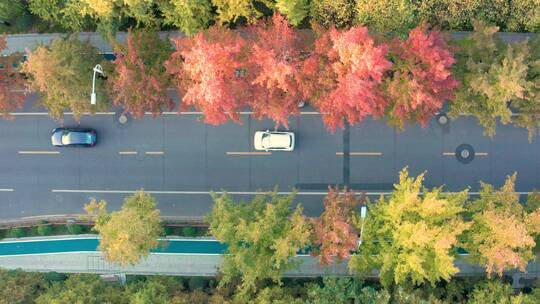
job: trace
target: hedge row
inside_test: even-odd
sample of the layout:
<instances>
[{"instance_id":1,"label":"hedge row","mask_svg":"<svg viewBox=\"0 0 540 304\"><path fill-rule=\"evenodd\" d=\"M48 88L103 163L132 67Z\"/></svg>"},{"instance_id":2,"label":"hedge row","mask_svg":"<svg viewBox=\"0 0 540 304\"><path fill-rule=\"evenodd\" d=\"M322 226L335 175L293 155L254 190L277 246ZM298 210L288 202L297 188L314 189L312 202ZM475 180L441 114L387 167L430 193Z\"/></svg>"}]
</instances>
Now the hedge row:
<instances>
[{"instance_id":1,"label":"hedge row","mask_svg":"<svg viewBox=\"0 0 540 304\"><path fill-rule=\"evenodd\" d=\"M29 227L13 227L9 229L0 229L0 239L5 238L16 238L40 236L59 235L66 235L70 234L74 235L79 234L93 233L91 226L75 224L51 224L46 221L40 221L37 225ZM207 227L199 227L185 226L181 227L171 226L164 226L165 236L197 237L207 235Z\"/></svg>"},{"instance_id":2,"label":"hedge row","mask_svg":"<svg viewBox=\"0 0 540 304\"><path fill-rule=\"evenodd\" d=\"M357 24L366 25L381 32L404 32L425 21L446 30L472 30L472 19L479 19L499 26L503 31L528 32L538 32L540 28L540 0L350 0L196 0L133 0L129 1L107 0L94 1L90 0L0 0L0 20L12 21L12 27L0 26L0 31L18 32L39 31L69 31L96 30L104 32L112 32L132 26L150 27L160 29L176 29L189 34L193 34L217 23L233 26L238 24L251 23L262 17L272 15L275 10L286 16L290 24L300 27L308 27L311 21L327 26L347 27Z\"/></svg>"}]
</instances>

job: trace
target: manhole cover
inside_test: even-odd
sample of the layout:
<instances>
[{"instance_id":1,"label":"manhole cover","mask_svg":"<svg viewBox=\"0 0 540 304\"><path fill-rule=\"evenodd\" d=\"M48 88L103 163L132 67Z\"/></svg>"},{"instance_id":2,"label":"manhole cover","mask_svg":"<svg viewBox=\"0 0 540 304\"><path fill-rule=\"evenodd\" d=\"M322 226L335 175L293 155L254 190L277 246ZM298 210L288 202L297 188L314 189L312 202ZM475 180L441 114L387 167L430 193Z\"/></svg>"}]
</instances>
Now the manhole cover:
<instances>
[{"instance_id":1,"label":"manhole cover","mask_svg":"<svg viewBox=\"0 0 540 304\"><path fill-rule=\"evenodd\" d=\"M455 156L458 161L464 164L467 164L471 162L474 158L475 154L475 152L472 146L468 144L461 144L456 148L455 152Z\"/></svg>"},{"instance_id":2,"label":"manhole cover","mask_svg":"<svg viewBox=\"0 0 540 304\"><path fill-rule=\"evenodd\" d=\"M117 111L116 111L113 119L116 126L123 128L128 127L126 126L130 125L131 119L130 115L124 112L124 110L120 109Z\"/></svg>"},{"instance_id":3,"label":"manhole cover","mask_svg":"<svg viewBox=\"0 0 540 304\"><path fill-rule=\"evenodd\" d=\"M439 113L436 117L438 125L445 126L448 122L449 121L448 116L444 113Z\"/></svg>"}]
</instances>

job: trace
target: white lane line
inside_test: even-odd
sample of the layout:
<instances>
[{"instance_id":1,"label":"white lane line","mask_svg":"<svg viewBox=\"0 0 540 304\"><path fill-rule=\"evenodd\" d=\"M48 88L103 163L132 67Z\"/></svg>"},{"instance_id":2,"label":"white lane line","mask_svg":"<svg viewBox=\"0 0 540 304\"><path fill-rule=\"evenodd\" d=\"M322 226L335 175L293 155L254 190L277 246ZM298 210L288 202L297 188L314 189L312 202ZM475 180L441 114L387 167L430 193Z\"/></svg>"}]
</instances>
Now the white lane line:
<instances>
[{"instance_id":1,"label":"white lane line","mask_svg":"<svg viewBox=\"0 0 540 304\"><path fill-rule=\"evenodd\" d=\"M226 155L270 155L273 153L271 152L226 152Z\"/></svg>"},{"instance_id":2,"label":"white lane line","mask_svg":"<svg viewBox=\"0 0 540 304\"><path fill-rule=\"evenodd\" d=\"M136 151L121 151L117 153L120 155L136 155L139 153Z\"/></svg>"},{"instance_id":3,"label":"white lane line","mask_svg":"<svg viewBox=\"0 0 540 304\"><path fill-rule=\"evenodd\" d=\"M474 152L475 156L488 156L490 155L486 152ZM443 156L455 156L455 152L442 152Z\"/></svg>"},{"instance_id":4,"label":"white lane line","mask_svg":"<svg viewBox=\"0 0 540 304\"><path fill-rule=\"evenodd\" d=\"M12 192L15 190L12 188L0 188L0 192Z\"/></svg>"},{"instance_id":5,"label":"white lane line","mask_svg":"<svg viewBox=\"0 0 540 304\"><path fill-rule=\"evenodd\" d=\"M145 193L154 194L190 195L208 195L211 193L221 194L226 193L232 195L252 195L270 193L272 191L199 191L145 191ZM137 192L139 190L102 190L80 189L51 189L51 192L56 193L83 193L106 194L132 194ZM358 195L362 193L366 195L373 196L388 195L394 192L390 191L386 191L364 192L352 189L351 191L356 192ZM315 196L323 196L328 193L325 191L314 191L312 192L300 191L295 193L298 195ZM523 195L527 195L536 192L529 192L525 191L521 192L516 192L516 194ZM288 195L294 192L277 192L278 195ZM479 195L480 192L469 191L468 194L473 195ZM446 191L441 193L449 194L458 193L460 192Z\"/></svg>"},{"instance_id":6,"label":"white lane line","mask_svg":"<svg viewBox=\"0 0 540 304\"><path fill-rule=\"evenodd\" d=\"M147 155L164 155L164 152L162 151L148 151L144 153Z\"/></svg>"},{"instance_id":7,"label":"white lane line","mask_svg":"<svg viewBox=\"0 0 540 304\"><path fill-rule=\"evenodd\" d=\"M18 151L18 154L29 155L33 154L40 155L55 155L60 154L60 151L43 151L39 150L41 151Z\"/></svg>"},{"instance_id":8,"label":"white lane line","mask_svg":"<svg viewBox=\"0 0 540 304\"><path fill-rule=\"evenodd\" d=\"M381 156L384 154L381 152L349 152L350 156ZM338 156L342 156L345 154L342 152L336 152L336 155Z\"/></svg>"},{"instance_id":9,"label":"white lane line","mask_svg":"<svg viewBox=\"0 0 540 304\"><path fill-rule=\"evenodd\" d=\"M47 116L50 114L47 112L13 112L8 114L15 116ZM92 114L88 112L83 112L85 113L81 113L81 115L112 115L117 114L114 112L97 112L93 114ZM62 114L67 115L72 115L75 113L71 112L65 112Z\"/></svg>"}]
</instances>

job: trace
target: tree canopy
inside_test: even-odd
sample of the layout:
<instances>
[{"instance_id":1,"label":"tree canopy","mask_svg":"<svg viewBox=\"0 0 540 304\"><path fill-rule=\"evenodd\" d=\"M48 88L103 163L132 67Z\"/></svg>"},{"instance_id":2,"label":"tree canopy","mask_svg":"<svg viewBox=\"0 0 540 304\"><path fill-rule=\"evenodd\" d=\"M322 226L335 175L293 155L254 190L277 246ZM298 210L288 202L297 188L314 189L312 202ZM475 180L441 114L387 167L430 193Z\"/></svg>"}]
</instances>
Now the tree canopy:
<instances>
[{"instance_id":1,"label":"tree canopy","mask_svg":"<svg viewBox=\"0 0 540 304\"><path fill-rule=\"evenodd\" d=\"M213 208L207 219L210 234L219 241L225 243L228 247L220 269L223 274L222 284L230 282L233 278L241 277L242 282L239 288L246 295L256 290L256 283L264 279L270 279L278 283L283 273L297 265L292 259L298 251L305 248L309 243L310 235L310 227L308 221L302 214L302 209L299 205L291 211L291 204L294 198L294 194L283 196L273 194L259 194L250 202L234 202L227 193L220 196L213 194L214 204Z\"/></svg>"},{"instance_id":2,"label":"tree canopy","mask_svg":"<svg viewBox=\"0 0 540 304\"><path fill-rule=\"evenodd\" d=\"M158 237L162 234L162 230L159 210L156 207L155 199L141 189L132 196L126 198L122 206L121 210L110 213L107 212L107 203L103 201L92 200L89 204L85 205L85 209L89 215L95 220L94 230L98 232L100 236L100 241L99 248L108 261L122 265L126 265L135 264L148 255L150 251L158 246Z\"/></svg>"},{"instance_id":3,"label":"tree canopy","mask_svg":"<svg viewBox=\"0 0 540 304\"><path fill-rule=\"evenodd\" d=\"M326 265L331 263L336 259L339 261L349 258L358 245L358 233L354 225L354 220L355 214L354 209L361 201L356 198L354 193L346 190L342 193L338 188L330 188L324 200L324 210L320 217L314 220L313 230L314 234L315 255L319 256L319 260L321 264Z\"/></svg>"},{"instance_id":4,"label":"tree canopy","mask_svg":"<svg viewBox=\"0 0 540 304\"><path fill-rule=\"evenodd\" d=\"M538 224L540 209L534 207L527 211L522 206L519 201L519 195L514 189L516 173L506 179L505 183L501 188L496 190L492 185L482 183L479 199L472 201L467 210L472 214L472 225L464 236L464 247L469 253L472 261L485 267L489 277L494 273L502 276L504 271L517 268L524 272L527 263L534 257L533 250L535 246L534 236L540 232Z\"/></svg>"},{"instance_id":5,"label":"tree canopy","mask_svg":"<svg viewBox=\"0 0 540 304\"><path fill-rule=\"evenodd\" d=\"M448 280L459 270L454 266L453 248L458 242L458 237L469 225L460 216L467 197L467 191L449 195L443 194L441 188L437 188L430 190L423 188L422 184L424 177L423 173L415 178L409 177L407 169L400 171L399 183L394 185L395 189L388 197L382 197L376 202L368 205L369 209L369 214L365 221L365 225L362 244L358 247L358 253L351 258L349 265L351 270L361 273L369 272L378 268L380 272L381 283L385 286L411 281L415 284L420 284L426 282L433 284L441 279Z\"/></svg>"},{"instance_id":6,"label":"tree canopy","mask_svg":"<svg viewBox=\"0 0 540 304\"><path fill-rule=\"evenodd\" d=\"M20 70L28 76L27 83L29 89L37 91L40 95L40 102L49 112L52 117L59 120L63 118L63 110L71 110L77 119L85 112L92 112L97 109L90 106L90 94L92 90L92 70L96 64L101 63L106 66L102 57L98 54L98 50L87 41L80 41L75 34L68 37L56 39L48 46L40 46L28 53L28 58ZM99 108L106 108L108 104L105 87L102 80L96 79L96 91Z\"/></svg>"},{"instance_id":7,"label":"tree canopy","mask_svg":"<svg viewBox=\"0 0 540 304\"><path fill-rule=\"evenodd\" d=\"M5 117L9 117L9 113L23 107L24 105L24 94L23 92L25 83L23 78L18 69L14 67L14 64L19 64L16 59L21 59L16 55L10 55L8 56L0 56L0 111ZM5 36L0 36L0 53L6 49L7 47Z\"/></svg>"},{"instance_id":8,"label":"tree canopy","mask_svg":"<svg viewBox=\"0 0 540 304\"><path fill-rule=\"evenodd\" d=\"M127 112L138 118L142 118L146 112L150 112L154 115L158 115L164 110L170 111L174 108L175 104L171 98L167 94L167 89L170 83L169 76L165 71L164 63L168 58L172 52L172 47L169 41L161 40L157 32L150 31L130 30L127 35L126 44L122 45L116 42L115 47L116 58L113 63L115 68L111 85L112 89L113 101L116 106L121 106Z\"/></svg>"},{"instance_id":9,"label":"tree canopy","mask_svg":"<svg viewBox=\"0 0 540 304\"><path fill-rule=\"evenodd\" d=\"M385 44L376 45L375 41L370 36L366 27L353 27L348 30L340 31L332 28L321 35L315 43L315 49L311 56L305 60L303 68L304 78L303 86L305 95L311 97L311 102L319 111L324 113L323 119L328 129L333 132L337 127L343 128L345 120L352 125L361 122L366 116L371 115L378 117L382 116L388 103L384 97L380 86L385 72L390 69L392 63L385 58L388 48Z\"/></svg>"}]
</instances>

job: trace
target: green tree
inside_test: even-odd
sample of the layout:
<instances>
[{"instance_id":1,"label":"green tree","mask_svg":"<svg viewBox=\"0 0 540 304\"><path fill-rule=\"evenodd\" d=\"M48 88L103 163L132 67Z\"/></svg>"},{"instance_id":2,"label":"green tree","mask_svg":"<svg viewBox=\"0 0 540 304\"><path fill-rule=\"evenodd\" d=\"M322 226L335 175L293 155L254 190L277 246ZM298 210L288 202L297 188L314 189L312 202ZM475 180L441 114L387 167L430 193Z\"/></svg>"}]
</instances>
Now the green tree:
<instances>
[{"instance_id":1,"label":"green tree","mask_svg":"<svg viewBox=\"0 0 540 304\"><path fill-rule=\"evenodd\" d=\"M273 286L271 287L267 287L259 291L256 297L252 299L252 303L265 304L304 304L305 302L300 298L294 296L290 288L277 286Z\"/></svg>"},{"instance_id":2,"label":"green tree","mask_svg":"<svg viewBox=\"0 0 540 304\"><path fill-rule=\"evenodd\" d=\"M103 60L97 49L87 41L80 41L75 35L71 36L54 40L49 46L41 46L28 54L28 60L22 65L22 71L28 75L28 87L32 90L38 91L40 95L40 102L49 112L52 117L59 120L63 119L63 111L70 108L77 119L85 112L96 111L90 106L89 95L92 89L92 68ZM100 108L107 108L107 100L103 83L98 79L96 83L96 91Z\"/></svg>"},{"instance_id":3,"label":"green tree","mask_svg":"<svg viewBox=\"0 0 540 304\"><path fill-rule=\"evenodd\" d=\"M536 215L537 220L532 222L538 222L540 212L538 208L535 212L526 212L519 201L519 194L515 192L514 183L515 185L516 174L508 177L501 189L495 190L492 185L482 183L479 198L468 205L468 210L472 217L472 226L463 236L463 247L470 253L469 258L474 262L484 266L489 277L494 272L501 276L505 270L517 268L524 272L527 264L534 256L532 251L535 246L534 235L540 232L538 227L534 225L528 226L530 215Z\"/></svg>"},{"instance_id":4,"label":"green tree","mask_svg":"<svg viewBox=\"0 0 540 304\"><path fill-rule=\"evenodd\" d=\"M10 113L11 112L21 108L24 106L24 94L20 90L24 88L25 84L22 74L13 66L20 63L21 59L22 60L18 54L11 54L4 56L0 56L0 113L7 118L11 118ZM7 47L7 44L5 36L0 36L0 53L4 51Z\"/></svg>"},{"instance_id":5,"label":"green tree","mask_svg":"<svg viewBox=\"0 0 540 304\"><path fill-rule=\"evenodd\" d=\"M460 215L467 197L466 191L455 194L447 195L443 194L441 188L429 190L422 187L424 173L415 178L409 177L407 170L403 169L400 173L399 183L394 185L395 189L389 196L380 198L376 203L367 204L370 210L365 222L363 241L359 248L359 253L350 259L349 268L354 271L362 273L369 272L376 268L380 270L381 283L385 286L389 286L393 283L399 284L410 281L416 284L427 282L433 284L442 279L449 280L452 275L459 271L454 265L453 246L458 242L457 237L469 226L463 220Z\"/></svg>"},{"instance_id":6,"label":"green tree","mask_svg":"<svg viewBox=\"0 0 540 304\"><path fill-rule=\"evenodd\" d=\"M21 270L8 270L0 269L0 304L23 303L32 303L35 298L42 292L44 288L43 275L40 273L35 273L25 272Z\"/></svg>"},{"instance_id":7,"label":"green tree","mask_svg":"<svg viewBox=\"0 0 540 304\"><path fill-rule=\"evenodd\" d=\"M299 205L292 212L291 205L295 195L279 196L275 193L271 194L259 194L250 202L235 202L226 194L219 196L213 193L214 206L207 218L210 234L219 241L227 244L228 248L220 269L223 273L223 278L220 282L222 286L237 277L242 277L242 283L239 287L242 294L248 294L256 289L256 283L263 279L269 279L278 282L285 271L297 266L297 262L292 259L297 252L308 245L310 236L310 228L307 220L302 214L302 209Z\"/></svg>"},{"instance_id":8,"label":"green tree","mask_svg":"<svg viewBox=\"0 0 540 304\"><path fill-rule=\"evenodd\" d=\"M80 304L122 303L123 294L121 289L105 284L97 275L83 274L73 274L64 282L54 282L45 292L35 299L35 303L40 304L71 304L73 303Z\"/></svg>"},{"instance_id":9,"label":"green tree","mask_svg":"<svg viewBox=\"0 0 540 304\"><path fill-rule=\"evenodd\" d=\"M529 304L538 303L539 298L535 297L535 295L528 295L520 293L516 295L510 284L506 284L498 280L490 280L477 284L471 294L467 303L472 304Z\"/></svg>"},{"instance_id":10,"label":"green tree","mask_svg":"<svg viewBox=\"0 0 540 304\"><path fill-rule=\"evenodd\" d=\"M540 30L540 10L538 9L540 6L540 0L511 0L511 13L507 22L507 30L512 31L523 31L534 32L538 33Z\"/></svg>"},{"instance_id":11,"label":"green tree","mask_svg":"<svg viewBox=\"0 0 540 304\"><path fill-rule=\"evenodd\" d=\"M358 279L348 278L324 277L323 280L322 285L312 283L307 286L307 304L347 304L352 303L375 304L386 304L390 303L390 294L385 290L378 291L370 287L365 286Z\"/></svg>"},{"instance_id":12,"label":"green tree","mask_svg":"<svg viewBox=\"0 0 540 304\"><path fill-rule=\"evenodd\" d=\"M156 1L142 0L131 0L127 1L123 0L79 0L84 6L84 10L80 11L84 15L89 16L96 20L103 22L109 22L115 19L122 19L128 17L133 18L137 23L137 25L143 25L153 27L157 26L160 22L156 16Z\"/></svg>"},{"instance_id":13,"label":"green tree","mask_svg":"<svg viewBox=\"0 0 540 304\"><path fill-rule=\"evenodd\" d=\"M405 33L414 27L418 24L416 13L416 8L412 0L380 0L376 1L364 0L356 0L356 8L357 22L362 25L368 26L372 30L384 33Z\"/></svg>"},{"instance_id":14,"label":"green tree","mask_svg":"<svg viewBox=\"0 0 540 304\"><path fill-rule=\"evenodd\" d=\"M120 211L115 211L109 214L106 209L107 203L103 201L92 200L89 204L85 205L85 209L89 215L95 219L95 225L93 229L99 233L101 238L99 247L105 258L109 261L124 265L135 264L148 255L150 250L158 247L158 238L162 233L162 229L159 210L156 207L155 199L141 189L132 196L126 198Z\"/></svg>"},{"instance_id":15,"label":"green tree","mask_svg":"<svg viewBox=\"0 0 540 304\"><path fill-rule=\"evenodd\" d=\"M87 7L83 1L75 0L28 0L28 8L31 13L38 16L44 20L61 26L66 29L74 31L82 31L89 23L82 13L86 11Z\"/></svg>"},{"instance_id":16,"label":"green tree","mask_svg":"<svg viewBox=\"0 0 540 304\"><path fill-rule=\"evenodd\" d=\"M171 302L171 295L170 295L166 285L161 282L157 280L149 280L142 284L137 287L139 288L130 288L128 292L129 302L131 304L145 304L149 303L156 304L167 304Z\"/></svg>"},{"instance_id":17,"label":"green tree","mask_svg":"<svg viewBox=\"0 0 540 304\"><path fill-rule=\"evenodd\" d=\"M24 5L22 0L0 0L0 20L12 20L20 16L24 13L25 9L25 5Z\"/></svg>"},{"instance_id":18,"label":"green tree","mask_svg":"<svg viewBox=\"0 0 540 304\"><path fill-rule=\"evenodd\" d=\"M213 14L211 0L167 0L160 6L164 16L164 23L172 25L178 28L179 30L188 35L193 35L207 28L211 23L214 16Z\"/></svg>"},{"instance_id":19,"label":"green tree","mask_svg":"<svg viewBox=\"0 0 540 304\"><path fill-rule=\"evenodd\" d=\"M217 14L216 18L219 23L224 24L228 23L233 24L237 22L240 18L244 18L248 23L252 23L262 16L262 13L257 10L254 4L254 0L211 0L213 5L216 9Z\"/></svg>"},{"instance_id":20,"label":"green tree","mask_svg":"<svg viewBox=\"0 0 540 304\"><path fill-rule=\"evenodd\" d=\"M309 0L277 0L275 5L278 11L287 18L288 22L293 26L297 26L308 16L309 12Z\"/></svg>"},{"instance_id":21,"label":"green tree","mask_svg":"<svg viewBox=\"0 0 540 304\"><path fill-rule=\"evenodd\" d=\"M530 141L539 125L540 100L539 88L534 86L538 86L540 75L534 66L539 64L538 55L529 51L531 45L526 41L507 45L494 35L497 31L498 27L490 27L479 21L474 21L475 30L473 34L457 43L461 49L457 54L458 59L456 67L456 73L463 86L457 90L455 100L451 103L450 114L455 117L461 114L475 116L485 129L484 134L491 136L495 135L497 120L504 124L513 122L512 107L519 112L518 118L514 119L515 124L528 129Z\"/></svg>"},{"instance_id":22,"label":"green tree","mask_svg":"<svg viewBox=\"0 0 540 304\"><path fill-rule=\"evenodd\" d=\"M317 23L327 28L331 26L334 26L338 28L345 28L350 26L353 24L355 16L355 0L317 0L311 1L310 14L311 18Z\"/></svg>"}]
</instances>

